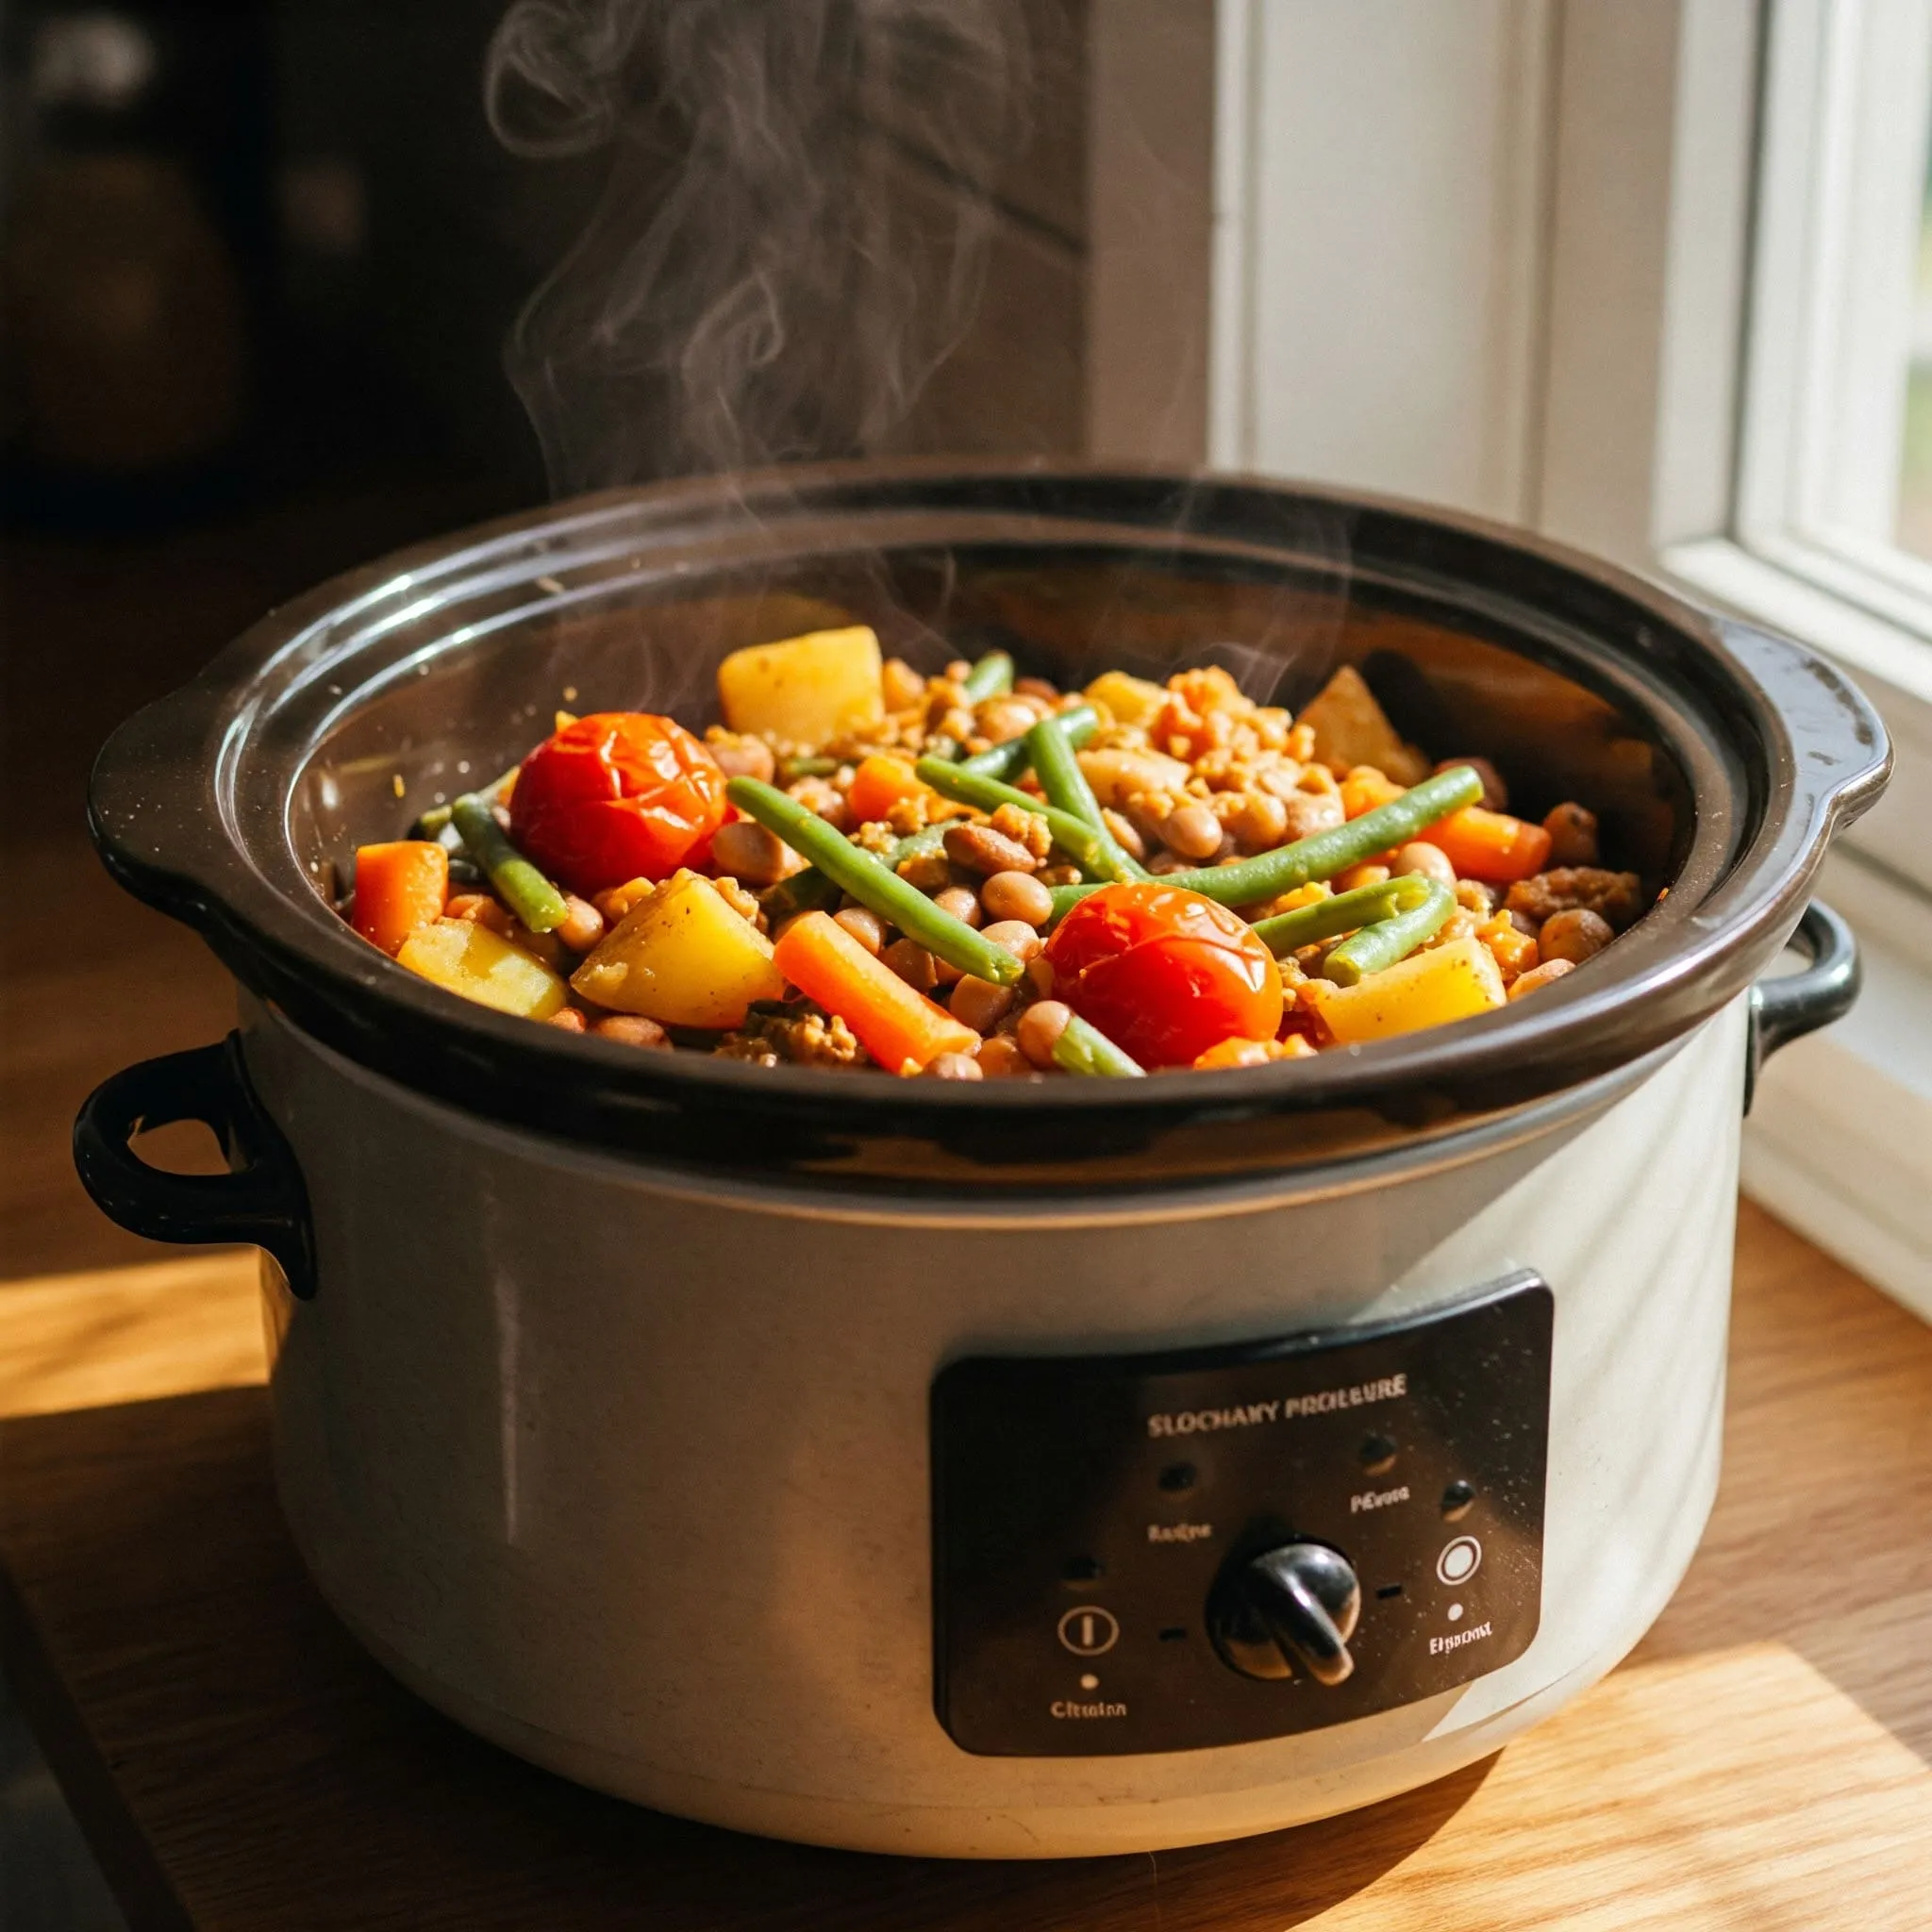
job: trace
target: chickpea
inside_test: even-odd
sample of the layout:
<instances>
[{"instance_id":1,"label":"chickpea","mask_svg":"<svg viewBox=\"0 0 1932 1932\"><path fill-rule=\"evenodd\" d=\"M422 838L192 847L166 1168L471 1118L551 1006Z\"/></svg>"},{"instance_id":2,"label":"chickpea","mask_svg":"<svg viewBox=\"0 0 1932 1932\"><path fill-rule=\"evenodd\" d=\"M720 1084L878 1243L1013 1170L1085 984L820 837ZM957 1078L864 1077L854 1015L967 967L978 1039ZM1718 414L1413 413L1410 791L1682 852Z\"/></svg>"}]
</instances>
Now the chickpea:
<instances>
[{"instance_id":1,"label":"chickpea","mask_svg":"<svg viewBox=\"0 0 1932 1932\"><path fill-rule=\"evenodd\" d=\"M1551 985L1576 968L1569 959L1556 958L1545 961L1517 977L1509 987L1507 997L1512 1001Z\"/></svg>"},{"instance_id":2,"label":"chickpea","mask_svg":"<svg viewBox=\"0 0 1932 1932\"><path fill-rule=\"evenodd\" d=\"M1584 907L1557 911L1544 922L1538 937L1543 961L1559 960L1580 965L1599 953L1613 939L1613 930L1601 915Z\"/></svg>"},{"instance_id":3,"label":"chickpea","mask_svg":"<svg viewBox=\"0 0 1932 1932\"><path fill-rule=\"evenodd\" d=\"M1223 837L1222 824L1211 809L1203 805L1191 803L1179 807L1169 814L1162 826L1160 836L1172 851L1185 858L1196 861L1209 859L1219 852Z\"/></svg>"},{"instance_id":4,"label":"chickpea","mask_svg":"<svg viewBox=\"0 0 1932 1932\"><path fill-rule=\"evenodd\" d=\"M978 896L969 886L951 886L934 895L934 903L939 908L972 927L977 928L983 924L983 913Z\"/></svg>"},{"instance_id":5,"label":"chickpea","mask_svg":"<svg viewBox=\"0 0 1932 1932\"><path fill-rule=\"evenodd\" d=\"M1011 953L1024 963L1029 962L1041 953L1041 940L1031 923L1018 920L1004 920L983 928L983 937Z\"/></svg>"},{"instance_id":6,"label":"chickpea","mask_svg":"<svg viewBox=\"0 0 1932 1932\"><path fill-rule=\"evenodd\" d=\"M1021 1018L1015 1037L1024 1057L1036 1067L1044 1070L1054 1068L1053 1048L1073 1016L1071 1008L1057 1000L1041 1000L1027 1008Z\"/></svg>"},{"instance_id":7,"label":"chickpea","mask_svg":"<svg viewBox=\"0 0 1932 1932\"><path fill-rule=\"evenodd\" d=\"M948 1000L948 1008L954 1017L982 1035L990 1033L1012 1008L1015 996L1012 988L999 986L971 974L960 976Z\"/></svg>"},{"instance_id":8,"label":"chickpea","mask_svg":"<svg viewBox=\"0 0 1932 1932\"><path fill-rule=\"evenodd\" d=\"M885 924L876 914L862 907L845 907L834 914L835 921L873 957L878 958L884 946Z\"/></svg>"},{"instance_id":9,"label":"chickpea","mask_svg":"<svg viewBox=\"0 0 1932 1932\"><path fill-rule=\"evenodd\" d=\"M1052 915L1053 902L1049 889L1027 871L1010 870L994 873L980 887L979 899L986 912L997 921L1005 923L1020 921L1031 927L1043 926Z\"/></svg>"},{"instance_id":10,"label":"chickpea","mask_svg":"<svg viewBox=\"0 0 1932 1932\"><path fill-rule=\"evenodd\" d=\"M584 1013L579 1009L566 1006L548 1016L545 1023L564 1031L581 1034L587 1030L587 1022Z\"/></svg>"},{"instance_id":11,"label":"chickpea","mask_svg":"<svg viewBox=\"0 0 1932 1932\"><path fill-rule=\"evenodd\" d=\"M1392 869L1394 875L1416 875L1430 879L1453 889L1457 883L1454 866L1441 847L1424 841L1412 841L1398 848Z\"/></svg>"},{"instance_id":12,"label":"chickpea","mask_svg":"<svg viewBox=\"0 0 1932 1932\"><path fill-rule=\"evenodd\" d=\"M949 1052L937 1056L924 1071L927 1076L952 1080L977 1081L983 1077L983 1073L976 1058L964 1053Z\"/></svg>"},{"instance_id":13,"label":"chickpea","mask_svg":"<svg viewBox=\"0 0 1932 1932\"><path fill-rule=\"evenodd\" d=\"M1579 804L1567 802L1555 807L1541 822L1552 841L1548 864L1554 868L1595 867L1600 861L1597 816Z\"/></svg>"}]
</instances>

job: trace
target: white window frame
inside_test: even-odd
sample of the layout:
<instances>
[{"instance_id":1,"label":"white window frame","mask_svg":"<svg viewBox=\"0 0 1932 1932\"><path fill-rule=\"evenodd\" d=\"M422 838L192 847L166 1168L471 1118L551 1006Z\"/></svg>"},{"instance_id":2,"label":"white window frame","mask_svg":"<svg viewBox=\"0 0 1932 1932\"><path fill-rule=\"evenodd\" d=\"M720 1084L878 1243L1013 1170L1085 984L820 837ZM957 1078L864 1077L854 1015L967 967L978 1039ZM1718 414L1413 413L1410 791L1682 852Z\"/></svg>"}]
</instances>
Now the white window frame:
<instances>
[{"instance_id":1,"label":"white window frame","mask_svg":"<svg viewBox=\"0 0 1932 1932\"><path fill-rule=\"evenodd\" d=\"M1873 551L1889 525L1896 441L1880 443L1863 471L1818 468L1843 424L1900 412L1903 342L1862 342L1863 387L1822 396L1810 377L1860 318L1827 301L1817 232L1859 174L1887 164L1871 142L1794 142L1792 115L1829 132L1820 102L1874 112L1877 88L1926 87L1900 54L1932 0L1216 0L1217 80L1206 454L1212 462L1425 496L1518 521L1807 641L1842 662L1883 712L1898 757L1892 789L1832 862L1824 885L1867 941L1869 996L1847 1023L1771 1063L1747 1140L1746 1188L1932 1320L1932 595L1921 601L1918 566ZM1362 312L1363 289L1454 313L1441 338L1422 338ZM1840 223L1823 259L1840 276L1878 275L1882 239ZM1869 8L1890 38L1877 56L1843 22ZM1458 250L1390 248L1390 235L1457 236ZM1319 92L1324 75L1346 98L1344 114Z\"/></svg>"}]
</instances>

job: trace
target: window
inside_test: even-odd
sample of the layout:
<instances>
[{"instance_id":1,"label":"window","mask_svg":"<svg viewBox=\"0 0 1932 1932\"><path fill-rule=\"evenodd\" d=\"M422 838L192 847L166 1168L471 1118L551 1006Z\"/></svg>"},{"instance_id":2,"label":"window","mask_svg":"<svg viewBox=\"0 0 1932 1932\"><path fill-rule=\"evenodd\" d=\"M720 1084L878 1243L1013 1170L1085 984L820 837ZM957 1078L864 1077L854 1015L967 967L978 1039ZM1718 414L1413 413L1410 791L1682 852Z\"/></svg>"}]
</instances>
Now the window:
<instances>
[{"instance_id":1,"label":"window","mask_svg":"<svg viewBox=\"0 0 1932 1932\"><path fill-rule=\"evenodd\" d=\"M1807 641L1841 660L1884 715L1897 756L1892 788L1829 861L1823 890L1866 941L1867 997L1844 1024L1771 1063L1747 1136L1746 1189L1932 1319L1932 0L1218 0L1208 452L1218 462L1433 499L1525 524Z\"/></svg>"}]
</instances>

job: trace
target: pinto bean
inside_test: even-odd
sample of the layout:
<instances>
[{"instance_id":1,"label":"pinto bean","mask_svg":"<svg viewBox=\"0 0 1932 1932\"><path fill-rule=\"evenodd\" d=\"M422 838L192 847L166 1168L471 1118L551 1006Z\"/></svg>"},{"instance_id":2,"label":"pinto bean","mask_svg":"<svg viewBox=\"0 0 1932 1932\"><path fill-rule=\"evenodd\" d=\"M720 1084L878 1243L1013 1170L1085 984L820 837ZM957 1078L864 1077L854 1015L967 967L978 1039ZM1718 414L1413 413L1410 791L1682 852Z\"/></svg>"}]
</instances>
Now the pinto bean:
<instances>
[{"instance_id":1,"label":"pinto bean","mask_svg":"<svg viewBox=\"0 0 1932 1932\"><path fill-rule=\"evenodd\" d=\"M934 895L935 907L975 929L982 924L983 913L978 896L969 886L951 886Z\"/></svg>"},{"instance_id":2,"label":"pinto bean","mask_svg":"<svg viewBox=\"0 0 1932 1932\"><path fill-rule=\"evenodd\" d=\"M1028 872L1008 870L993 873L983 883L979 895L983 907L997 922L1008 923L1022 921L1029 927L1042 927L1052 916L1053 901L1049 890Z\"/></svg>"},{"instance_id":3,"label":"pinto bean","mask_svg":"<svg viewBox=\"0 0 1932 1932\"><path fill-rule=\"evenodd\" d=\"M1031 1075L1034 1070L1015 1038L1009 1035L994 1035L983 1043L975 1062L983 1078L997 1078Z\"/></svg>"},{"instance_id":4,"label":"pinto bean","mask_svg":"<svg viewBox=\"0 0 1932 1932\"><path fill-rule=\"evenodd\" d=\"M590 952L603 937L606 929L605 919L595 907L574 894L565 893L566 918L552 930L556 938L572 952L582 954Z\"/></svg>"},{"instance_id":5,"label":"pinto bean","mask_svg":"<svg viewBox=\"0 0 1932 1932\"><path fill-rule=\"evenodd\" d=\"M1549 986L1576 969L1569 959L1557 958L1545 961L1517 977L1509 987L1507 997L1513 1001Z\"/></svg>"},{"instance_id":6,"label":"pinto bean","mask_svg":"<svg viewBox=\"0 0 1932 1932\"><path fill-rule=\"evenodd\" d=\"M766 827L746 818L722 825L712 838L712 855L719 870L758 889L771 886L805 868L805 861Z\"/></svg>"},{"instance_id":7,"label":"pinto bean","mask_svg":"<svg viewBox=\"0 0 1932 1932\"><path fill-rule=\"evenodd\" d=\"M670 1043L666 1030L657 1023L641 1016L626 1014L613 1014L598 1020L591 1029L594 1036L642 1048L668 1048Z\"/></svg>"},{"instance_id":8,"label":"pinto bean","mask_svg":"<svg viewBox=\"0 0 1932 1932\"><path fill-rule=\"evenodd\" d=\"M1030 874L1038 870L1041 861L1026 846L986 824L970 824L951 825L942 836L947 858L964 870L985 876L1006 872Z\"/></svg>"},{"instance_id":9,"label":"pinto bean","mask_svg":"<svg viewBox=\"0 0 1932 1932\"><path fill-rule=\"evenodd\" d=\"M885 948L880 958L900 978L919 991L929 995L939 983L937 963L932 954L913 941L902 938Z\"/></svg>"},{"instance_id":10,"label":"pinto bean","mask_svg":"<svg viewBox=\"0 0 1932 1932\"><path fill-rule=\"evenodd\" d=\"M1172 851L1190 860L1204 860L1213 858L1220 850L1224 832L1219 820L1208 806L1191 803L1179 807L1170 813L1161 827L1160 836Z\"/></svg>"},{"instance_id":11,"label":"pinto bean","mask_svg":"<svg viewBox=\"0 0 1932 1932\"><path fill-rule=\"evenodd\" d=\"M1457 883L1454 866L1441 847L1424 841L1414 841L1402 845L1396 852L1392 872L1397 875L1416 875L1431 879L1452 888Z\"/></svg>"},{"instance_id":12,"label":"pinto bean","mask_svg":"<svg viewBox=\"0 0 1932 1932\"><path fill-rule=\"evenodd\" d=\"M1281 799L1265 791L1246 794L1229 827L1240 843L1250 852L1269 851L1286 841L1289 819L1288 808Z\"/></svg>"},{"instance_id":13,"label":"pinto bean","mask_svg":"<svg viewBox=\"0 0 1932 1932\"><path fill-rule=\"evenodd\" d=\"M862 907L846 907L833 915L836 922L875 958L880 955L884 945L885 924L876 914Z\"/></svg>"},{"instance_id":14,"label":"pinto bean","mask_svg":"<svg viewBox=\"0 0 1932 1932\"><path fill-rule=\"evenodd\" d=\"M1015 1000L1012 988L998 986L971 974L964 974L954 988L947 1007L954 1017L982 1035L990 1033L1010 1009Z\"/></svg>"},{"instance_id":15,"label":"pinto bean","mask_svg":"<svg viewBox=\"0 0 1932 1932\"><path fill-rule=\"evenodd\" d=\"M984 937L1012 953L1024 963L1029 962L1040 954L1042 941L1032 924L1019 920L1005 920L984 927Z\"/></svg>"},{"instance_id":16,"label":"pinto bean","mask_svg":"<svg viewBox=\"0 0 1932 1932\"><path fill-rule=\"evenodd\" d=\"M1073 1016L1071 1008L1058 1001L1041 1000L1027 1008L1021 1018L1016 1035L1021 1049L1035 1067L1046 1070L1054 1067L1053 1048Z\"/></svg>"},{"instance_id":17,"label":"pinto bean","mask_svg":"<svg viewBox=\"0 0 1932 1932\"><path fill-rule=\"evenodd\" d=\"M948 1052L937 1056L924 1070L927 1076L944 1079L976 1081L983 1077L982 1070L975 1057L963 1053Z\"/></svg>"}]
</instances>

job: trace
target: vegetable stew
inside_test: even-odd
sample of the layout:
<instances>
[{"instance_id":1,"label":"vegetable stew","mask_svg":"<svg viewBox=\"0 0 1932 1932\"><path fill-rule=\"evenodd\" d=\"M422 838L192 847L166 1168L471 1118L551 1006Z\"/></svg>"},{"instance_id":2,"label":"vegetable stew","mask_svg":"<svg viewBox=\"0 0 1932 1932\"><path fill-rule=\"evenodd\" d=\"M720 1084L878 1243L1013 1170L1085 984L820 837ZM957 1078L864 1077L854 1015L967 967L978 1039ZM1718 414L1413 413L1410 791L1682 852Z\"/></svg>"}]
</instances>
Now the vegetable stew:
<instances>
[{"instance_id":1,"label":"vegetable stew","mask_svg":"<svg viewBox=\"0 0 1932 1932\"><path fill-rule=\"evenodd\" d=\"M1605 866L1593 813L1567 799L1536 820L1512 814L1506 778L1481 756L1434 756L1403 740L1357 672L1343 667L1299 715L1251 701L1222 668L1186 669L1160 685L1111 670L1076 692L1024 676L1001 650L929 676L882 654L871 629L852 627L756 645L726 657L717 674L722 722L700 739L672 719L644 713L558 714L554 733L495 783L424 813L406 839L361 846L343 915L365 939L439 987L507 1013L641 1047L942 1078L1140 1077L1164 1070L1261 1066L1473 1017L1531 995L1588 963L1657 896L1638 874Z\"/></svg>"}]
</instances>

